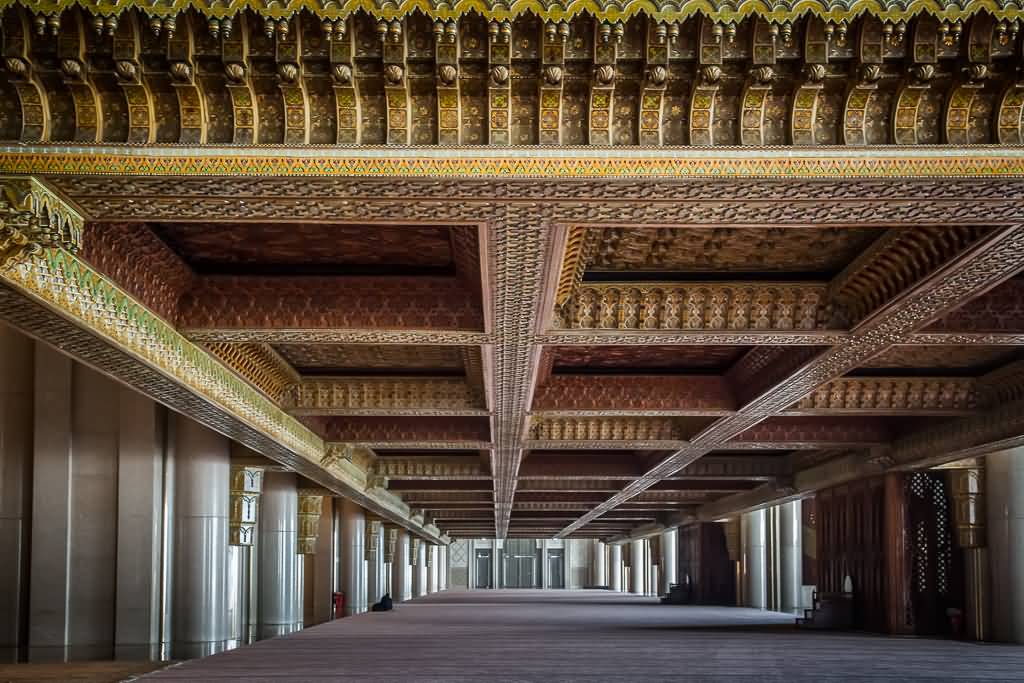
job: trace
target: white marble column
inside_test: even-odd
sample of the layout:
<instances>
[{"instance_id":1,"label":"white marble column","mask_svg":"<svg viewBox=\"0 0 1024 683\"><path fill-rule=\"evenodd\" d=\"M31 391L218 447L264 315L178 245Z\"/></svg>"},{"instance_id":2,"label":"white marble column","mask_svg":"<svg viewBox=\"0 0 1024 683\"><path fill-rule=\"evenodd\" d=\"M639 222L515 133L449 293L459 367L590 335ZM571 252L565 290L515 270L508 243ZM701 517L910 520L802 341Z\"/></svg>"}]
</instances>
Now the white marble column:
<instances>
[{"instance_id":1,"label":"white marble column","mask_svg":"<svg viewBox=\"0 0 1024 683\"><path fill-rule=\"evenodd\" d=\"M742 574L744 582L744 594L746 601L746 606L755 608L766 609L767 599L765 580L766 549L765 528L765 510L758 510L753 512L743 514L741 518L742 558Z\"/></svg>"},{"instance_id":2,"label":"white marble column","mask_svg":"<svg viewBox=\"0 0 1024 683\"><path fill-rule=\"evenodd\" d=\"M0 556L3 560L0 564L0 661L16 662L19 648L26 646L23 629L28 621L30 560L29 543L31 527L33 440L34 352L34 341L11 328L0 323Z\"/></svg>"},{"instance_id":3,"label":"white marble column","mask_svg":"<svg viewBox=\"0 0 1024 683\"><path fill-rule=\"evenodd\" d=\"M259 623L259 638L263 639L291 633L301 628L303 608L300 581L302 570L302 556L297 554L297 524L298 506L297 481L294 473L268 471L264 475L259 514Z\"/></svg>"},{"instance_id":4,"label":"white marble column","mask_svg":"<svg viewBox=\"0 0 1024 683\"><path fill-rule=\"evenodd\" d=\"M662 533L661 539L660 592L667 595L670 591L671 585L678 582L677 572L678 536L678 528L673 528Z\"/></svg>"},{"instance_id":5,"label":"white marble column","mask_svg":"<svg viewBox=\"0 0 1024 683\"><path fill-rule=\"evenodd\" d=\"M431 544L427 546L428 565L427 570L427 594L431 594L437 592L438 588L438 546Z\"/></svg>"},{"instance_id":6,"label":"white marble column","mask_svg":"<svg viewBox=\"0 0 1024 683\"><path fill-rule=\"evenodd\" d=\"M991 578L991 628L994 641L1024 643L1024 448L1019 448L986 455L986 490L988 546Z\"/></svg>"},{"instance_id":7,"label":"white marble column","mask_svg":"<svg viewBox=\"0 0 1024 683\"><path fill-rule=\"evenodd\" d=\"M175 521L172 654L173 658L191 658L215 653L226 647L229 634L227 611L228 582L227 575L230 468L229 439L175 413L173 421L175 437Z\"/></svg>"},{"instance_id":8,"label":"white marble column","mask_svg":"<svg viewBox=\"0 0 1024 683\"><path fill-rule=\"evenodd\" d=\"M342 588L345 602L344 613L349 616L366 612L368 608L367 577L367 563L365 559L365 512L359 505L344 497L341 501L341 532Z\"/></svg>"},{"instance_id":9,"label":"white marble column","mask_svg":"<svg viewBox=\"0 0 1024 683\"><path fill-rule=\"evenodd\" d=\"M427 594L427 572L426 561L427 543L422 539L418 545L417 564L413 569L415 573L414 588L414 597L421 597Z\"/></svg>"},{"instance_id":10,"label":"white marble column","mask_svg":"<svg viewBox=\"0 0 1024 683\"><path fill-rule=\"evenodd\" d=\"M644 540L634 540L629 545L631 554L630 561L630 575L631 581L630 592L635 594L644 595L645 564Z\"/></svg>"},{"instance_id":11,"label":"white marble column","mask_svg":"<svg viewBox=\"0 0 1024 683\"><path fill-rule=\"evenodd\" d=\"M602 541L594 539L590 544L590 581L593 586L602 586L607 585L606 570L606 545Z\"/></svg>"},{"instance_id":12,"label":"white marble column","mask_svg":"<svg viewBox=\"0 0 1024 683\"><path fill-rule=\"evenodd\" d=\"M392 579L391 596L394 602L401 602L411 598L411 584L409 549L410 540L408 531L404 529L399 529L394 558L392 565Z\"/></svg>"},{"instance_id":13,"label":"white marble column","mask_svg":"<svg viewBox=\"0 0 1024 683\"><path fill-rule=\"evenodd\" d=\"M781 611L797 614L801 613L802 567L802 524L801 501L797 500L779 506L780 565L781 599Z\"/></svg>"},{"instance_id":14,"label":"white marble column","mask_svg":"<svg viewBox=\"0 0 1024 683\"><path fill-rule=\"evenodd\" d=\"M383 558L384 526L381 522L372 523L368 520L366 533L375 536L375 542L371 545L376 549L365 554L367 562L367 602L369 607L377 603L388 589L385 584L385 570Z\"/></svg>"},{"instance_id":15,"label":"white marble column","mask_svg":"<svg viewBox=\"0 0 1024 683\"><path fill-rule=\"evenodd\" d=\"M623 545L619 544L609 545L610 557L609 561L610 569L609 586L611 591L623 592L622 572L623 568L622 563L622 553Z\"/></svg>"},{"instance_id":16,"label":"white marble column","mask_svg":"<svg viewBox=\"0 0 1024 683\"><path fill-rule=\"evenodd\" d=\"M119 387L119 403L117 533L116 603L115 622L115 656L119 659L147 659L158 656L161 633L161 575L164 549L165 459L164 439L166 427L166 409L144 396L126 387Z\"/></svg>"},{"instance_id":17,"label":"white marble column","mask_svg":"<svg viewBox=\"0 0 1024 683\"><path fill-rule=\"evenodd\" d=\"M449 546L443 545L438 547L438 553L439 557L438 564L438 591L444 591L448 589L449 557Z\"/></svg>"}]
</instances>

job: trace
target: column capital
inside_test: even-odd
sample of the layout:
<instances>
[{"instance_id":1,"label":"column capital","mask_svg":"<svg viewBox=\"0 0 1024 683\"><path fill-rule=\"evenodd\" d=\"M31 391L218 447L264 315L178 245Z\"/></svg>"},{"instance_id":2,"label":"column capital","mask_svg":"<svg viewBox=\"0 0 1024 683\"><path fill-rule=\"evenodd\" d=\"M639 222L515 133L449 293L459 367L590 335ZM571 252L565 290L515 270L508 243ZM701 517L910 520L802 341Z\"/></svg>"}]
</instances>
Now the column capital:
<instances>
[{"instance_id":1,"label":"column capital","mask_svg":"<svg viewBox=\"0 0 1024 683\"><path fill-rule=\"evenodd\" d=\"M262 489L264 467L238 464L232 464L230 474L230 499L229 544L239 546L252 546L258 515L259 500Z\"/></svg>"},{"instance_id":2,"label":"column capital","mask_svg":"<svg viewBox=\"0 0 1024 683\"><path fill-rule=\"evenodd\" d=\"M324 496L327 490L315 489L298 489L298 518L297 553L305 555L315 554L319 533L319 521L322 511Z\"/></svg>"},{"instance_id":3,"label":"column capital","mask_svg":"<svg viewBox=\"0 0 1024 683\"><path fill-rule=\"evenodd\" d=\"M63 249L73 254L77 253L81 246L84 221L81 215L53 193L35 178L0 176L0 269L6 268L20 260L40 255L46 249Z\"/></svg>"}]
</instances>

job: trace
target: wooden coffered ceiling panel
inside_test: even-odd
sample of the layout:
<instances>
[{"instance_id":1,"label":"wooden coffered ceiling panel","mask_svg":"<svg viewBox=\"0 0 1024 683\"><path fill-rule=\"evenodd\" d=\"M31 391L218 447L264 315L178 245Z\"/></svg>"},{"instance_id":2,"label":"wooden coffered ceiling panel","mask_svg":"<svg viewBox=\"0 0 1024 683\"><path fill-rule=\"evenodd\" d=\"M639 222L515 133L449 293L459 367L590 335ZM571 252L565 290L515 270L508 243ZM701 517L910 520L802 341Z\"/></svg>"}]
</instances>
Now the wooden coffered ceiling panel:
<instances>
[{"instance_id":1,"label":"wooden coffered ceiling panel","mask_svg":"<svg viewBox=\"0 0 1024 683\"><path fill-rule=\"evenodd\" d=\"M591 255L585 271L599 273L642 274L648 271L671 273L735 273L741 277L749 277L749 273L789 273L830 275L836 274L882 234L883 229L871 228L665 228L654 230L623 228L592 229L587 231L585 251Z\"/></svg>"},{"instance_id":2,"label":"wooden coffered ceiling panel","mask_svg":"<svg viewBox=\"0 0 1024 683\"><path fill-rule=\"evenodd\" d=\"M367 500L385 501L454 535L613 537L665 525L716 519L848 478L929 464L1019 437L1024 422L1020 269L1024 268L1024 184L1017 180L907 179L891 168L890 178L734 179L520 178L311 176L307 177L47 175L46 183L88 215L80 245L0 271L0 297L29 303L5 306L3 316L58 344L48 325L23 312L43 301L67 320L93 295L112 301L78 314L96 337L130 345L145 337L121 311L151 311L167 340L159 353L131 346L150 368L175 378L203 401L168 392L180 409L245 394L243 428L259 422L278 458L353 476ZM117 358L93 353L92 362L117 375ZM114 281L135 309L103 289Z\"/></svg>"}]
</instances>

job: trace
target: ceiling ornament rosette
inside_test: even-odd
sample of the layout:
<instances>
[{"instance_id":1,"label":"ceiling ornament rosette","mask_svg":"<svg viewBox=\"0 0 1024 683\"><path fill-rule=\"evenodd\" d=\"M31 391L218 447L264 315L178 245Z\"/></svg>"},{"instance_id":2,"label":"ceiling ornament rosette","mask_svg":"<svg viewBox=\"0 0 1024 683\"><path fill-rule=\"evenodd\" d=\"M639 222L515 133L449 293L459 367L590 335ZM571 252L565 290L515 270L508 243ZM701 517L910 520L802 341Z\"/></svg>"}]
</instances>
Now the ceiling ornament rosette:
<instances>
[{"instance_id":1,"label":"ceiling ornament rosette","mask_svg":"<svg viewBox=\"0 0 1024 683\"><path fill-rule=\"evenodd\" d=\"M264 18L287 19L305 10L324 20L336 21L361 11L385 20L399 19L419 11L432 19L451 20L476 12L489 20L506 21L527 14L534 14L546 21L557 22L567 21L586 13L603 22L617 23L638 16L646 16L656 21L677 22L698 15L726 24L751 17L759 17L782 24L811 14L833 22L851 21L867 13L892 22L905 21L926 12L946 21L964 20L981 11L987 11L999 19L1018 19L1024 16L1021 6L1012 0L961 0L957 2L940 2L936 0L852 0L848 2L832 0L783 0L771 4L758 0L731 2L724 0L684 0L677 2L642 0L571 0L564 2L549 0L457 0L453 3L436 0L355 0L319 2L315 0L46 0L28 3L22 0L0 0L0 9L20 4L41 15L58 14L76 5L95 15L113 18L133 8L150 17L171 17L188 10L194 10L209 18L220 20L249 9Z\"/></svg>"}]
</instances>

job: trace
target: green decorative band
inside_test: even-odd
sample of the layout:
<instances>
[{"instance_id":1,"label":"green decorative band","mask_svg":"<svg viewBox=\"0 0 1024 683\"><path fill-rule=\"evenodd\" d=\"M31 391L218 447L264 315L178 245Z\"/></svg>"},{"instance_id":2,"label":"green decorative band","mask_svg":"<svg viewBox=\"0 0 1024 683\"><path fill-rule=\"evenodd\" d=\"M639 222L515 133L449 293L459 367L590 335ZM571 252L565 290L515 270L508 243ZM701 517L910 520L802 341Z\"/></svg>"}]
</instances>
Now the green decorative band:
<instances>
[{"instance_id":1,"label":"green decorative band","mask_svg":"<svg viewBox=\"0 0 1024 683\"><path fill-rule=\"evenodd\" d=\"M1024 177L1024 149L893 147L881 149L839 148L832 150L717 150L713 152L691 152L636 150L602 150L597 154L578 150L439 150L432 152L409 149L289 149L277 148L233 150L204 149L201 153L181 148L146 149L110 147L69 151L65 148L26 150L22 147L0 148L0 173L51 175L212 176L483 178L745 178L845 178Z\"/></svg>"},{"instance_id":2,"label":"green decorative band","mask_svg":"<svg viewBox=\"0 0 1024 683\"><path fill-rule=\"evenodd\" d=\"M107 279L74 256L60 249L45 249L37 257L23 259L0 275L4 279L97 334L187 387L200 396L222 408L311 462L319 465L326 450L322 440L207 353L178 333L168 324Z\"/></svg>"},{"instance_id":3,"label":"green decorative band","mask_svg":"<svg viewBox=\"0 0 1024 683\"><path fill-rule=\"evenodd\" d=\"M718 22L731 22L754 16L777 22L791 21L812 14L833 22L850 21L864 14L870 14L889 21L904 21L926 12L946 21L962 20L984 10L1001 19L1024 19L1024 10L1013 0L962 0L948 3L937 0L784 0L771 4L758 0L736 4L725 0L585 0L516 0L506 3L499 0L457 0L452 3L436 0L344 0L328 3L308 0L41 0L30 2L23 0L0 0L0 9L19 3L36 13L47 14L59 13L77 4L91 13L103 16L114 16L134 7L148 16L167 17L191 9L211 18L231 17L241 11L250 10L264 17L286 18L304 10L324 19L337 20L361 10L390 21L419 11L434 19L452 19L474 12L490 20L508 20L530 12L547 21L564 21L585 13L607 22L623 21L637 15L644 15L658 21L677 22L701 13Z\"/></svg>"}]
</instances>

